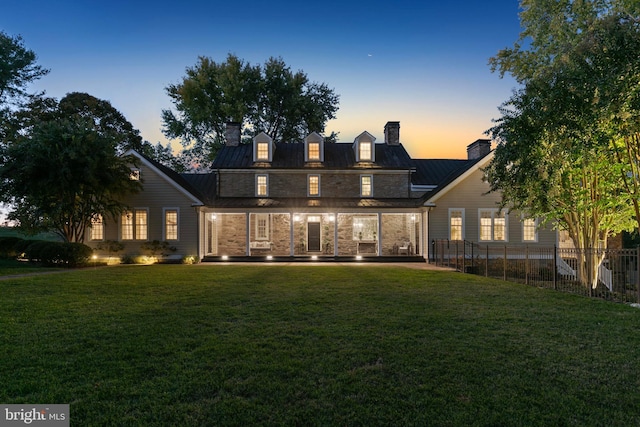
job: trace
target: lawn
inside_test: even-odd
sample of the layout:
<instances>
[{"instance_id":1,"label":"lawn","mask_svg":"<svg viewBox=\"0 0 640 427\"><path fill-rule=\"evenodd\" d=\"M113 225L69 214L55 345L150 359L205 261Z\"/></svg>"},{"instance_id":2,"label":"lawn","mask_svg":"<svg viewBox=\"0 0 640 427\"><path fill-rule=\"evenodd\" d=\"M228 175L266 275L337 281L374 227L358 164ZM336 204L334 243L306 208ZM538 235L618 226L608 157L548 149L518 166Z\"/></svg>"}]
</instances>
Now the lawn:
<instances>
[{"instance_id":1,"label":"lawn","mask_svg":"<svg viewBox=\"0 0 640 427\"><path fill-rule=\"evenodd\" d=\"M457 273L384 266L168 265L108 267L0 281L0 403L70 403L72 425L364 425L510 425L624 426L640 425L640 310L623 305Z\"/></svg>"},{"instance_id":2,"label":"lawn","mask_svg":"<svg viewBox=\"0 0 640 427\"><path fill-rule=\"evenodd\" d=\"M32 273L39 273L53 270L57 270L53 268L47 268L34 264L28 262L24 262L11 259L6 259L0 258L0 276L17 275Z\"/></svg>"}]
</instances>

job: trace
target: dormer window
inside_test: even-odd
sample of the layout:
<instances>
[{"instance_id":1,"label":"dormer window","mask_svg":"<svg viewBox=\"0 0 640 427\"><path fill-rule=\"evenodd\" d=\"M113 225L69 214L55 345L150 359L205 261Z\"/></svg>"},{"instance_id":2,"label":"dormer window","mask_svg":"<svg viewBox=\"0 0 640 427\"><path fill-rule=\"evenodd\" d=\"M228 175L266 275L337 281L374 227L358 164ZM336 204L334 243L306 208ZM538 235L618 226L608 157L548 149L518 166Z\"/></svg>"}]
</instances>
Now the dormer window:
<instances>
[{"instance_id":1,"label":"dormer window","mask_svg":"<svg viewBox=\"0 0 640 427\"><path fill-rule=\"evenodd\" d=\"M257 155L256 159L260 161L268 161L269 159L269 144L266 142L258 142L257 145Z\"/></svg>"},{"instance_id":2,"label":"dormer window","mask_svg":"<svg viewBox=\"0 0 640 427\"><path fill-rule=\"evenodd\" d=\"M305 162L324 162L324 138L315 131L305 138Z\"/></svg>"},{"instance_id":3,"label":"dormer window","mask_svg":"<svg viewBox=\"0 0 640 427\"><path fill-rule=\"evenodd\" d=\"M271 138L266 134L262 132L254 138L253 143L253 158L254 162L272 162L273 158L274 145Z\"/></svg>"},{"instance_id":4,"label":"dormer window","mask_svg":"<svg viewBox=\"0 0 640 427\"><path fill-rule=\"evenodd\" d=\"M316 142L310 142L308 148L309 152L308 153L309 161L319 161L320 159L320 144Z\"/></svg>"},{"instance_id":5,"label":"dormer window","mask_svg":"<svg viewBox=\"0 0 640 427\"><path fill-rule=\"evenodd\" d=\"M361 142L359 145L359 160L362 161L371 161L372 157L371 142Z\"/></svg>"},{"instance_id":6,"label":"dormer window","mask_svg":"<svg viewBox=\"0 0 640 427\"><path fill-rule=\"evenodd\" d=\"M372 135L365 131L356 138L354 142L354 148L355 152L356 162L375 162L375 147L374 145L375 139Z\"/></svg>"}]
</instances>

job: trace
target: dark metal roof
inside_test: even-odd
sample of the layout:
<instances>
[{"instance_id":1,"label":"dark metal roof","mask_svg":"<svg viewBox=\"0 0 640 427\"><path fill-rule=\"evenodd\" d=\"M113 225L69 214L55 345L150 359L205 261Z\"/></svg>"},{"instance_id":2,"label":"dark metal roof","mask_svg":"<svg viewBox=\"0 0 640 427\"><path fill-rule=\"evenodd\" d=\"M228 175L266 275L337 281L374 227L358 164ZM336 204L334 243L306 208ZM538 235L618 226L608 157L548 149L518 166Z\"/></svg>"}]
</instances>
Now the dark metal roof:
<instances>
[{"instance_id":1,"label":"dark metal roof","mask_svg":"<svg viewBox=\"0 0 640 427\"><path fill-rule=\"evenodd\" d=\"M225 146L218 152L211 169L237 169L260 168L268 167L282 169L317 168L337 169L366 168L401 169L413 169L412 159L402 145L375 144L375 163L356 162L352 143L325 143L324 148L324 162L320 164L316 162L306 164L304 160L304 143L275 143L272 162L269 164L253 162L253 144L241 144L237 146Z\"/></svg>"},{"instance_id":2,"label":"dark metal roof","mask_svg":"<svg viewBox=\"0 0 640 427\"><path fill-rule=\"evenodd\" d=\"M430 191L423 196L423 200L428 200L441 191L447 186L464 173L476 165L490 153L486 155L475 159L465 160L427 159L417 159L413 160L416 170L412 177L412 184L417 185L433 185L437 187Z\"/></svg>"},{"instance_id":3,"label":"dark metal roof","mask_svg":"<svg viewBox=\"0 0 640 427\"><path fill-rule=\"evenodd\" d=\"M417 171L412 176L412 184L417 185L439 185L450 175L458 171L463 171L467 169L469 164L475 163L475 161L451 159L416 159L412 161Z\"/></svg>"},{"instance_id":4,"label":"dark metal roof","mask_svg":"<svg viewBox=\"0 0 640 427\"><path fill-rule=\"evenodd\" d=\"M203 199L200 199L206 204L210 204L216 199L217 177L215 173L211 172L212 173L183 173L179 175L202 195Z\"/></svg>"},{"instance_id":5,"label":"dark metal roof","mask_svg":"<svg viewBox=\"0 0 640 427\"><path fill-rule=\"evenodd\" d=\"M214 193L212 198L206 186L194 185L200 182L199 180L211 180L215 183L215 177L213 173L205 174L213 177L202 177L198 178L188 177L184 175L206 175L204 174L179 174L172 169L140 153L135 152L137 155L143 158L159 170L166 175L178 185L203 203L207 204L216 197ZM215 184L213 190L215 193Z\"/></svg>"}]
</instances>

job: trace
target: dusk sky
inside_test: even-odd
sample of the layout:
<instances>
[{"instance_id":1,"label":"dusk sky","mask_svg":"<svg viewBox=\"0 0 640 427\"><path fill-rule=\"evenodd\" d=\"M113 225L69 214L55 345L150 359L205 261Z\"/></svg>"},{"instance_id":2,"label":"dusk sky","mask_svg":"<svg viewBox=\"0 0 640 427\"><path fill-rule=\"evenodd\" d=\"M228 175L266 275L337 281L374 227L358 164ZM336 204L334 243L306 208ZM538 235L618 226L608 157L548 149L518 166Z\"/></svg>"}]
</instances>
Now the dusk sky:
<instances>
[{"instance_id":1,"label":"dusk sky","mask_svg":"<svg viewBox=\"0 0 640 427\"><path fill-rule=\"evenodd\" d=\"M365 129L382 142L384 124L388 121L401 121L401 141L413 158L465 158L467 145L477 139L487 137L484 133L499 115L498 106L510 96L516 82L489 71L488 59L504 47L511 46L519 35L518 0L437 2L419 1L376 2L344 1L305 2L301 1L186 1L181 2L120 0L105 2L4 0L0 14L0 30L10 35L22 35L26 47L38 54L38 63L52 71L32 87L58 99L70 92L84 92L109 101L152 143L168 141L161 132L161 110L173 107L164 89L168 84L178 83L185 74L185 68L196 64L198 56L206 56L223 63L230 52L254 65L263 63L271 56L282 58L293 71L303 70L311 81L325 83L341 96L337 118L328 123L325 133L339 132L339 142L351 141Z\"/></svg>"}]
</instances>

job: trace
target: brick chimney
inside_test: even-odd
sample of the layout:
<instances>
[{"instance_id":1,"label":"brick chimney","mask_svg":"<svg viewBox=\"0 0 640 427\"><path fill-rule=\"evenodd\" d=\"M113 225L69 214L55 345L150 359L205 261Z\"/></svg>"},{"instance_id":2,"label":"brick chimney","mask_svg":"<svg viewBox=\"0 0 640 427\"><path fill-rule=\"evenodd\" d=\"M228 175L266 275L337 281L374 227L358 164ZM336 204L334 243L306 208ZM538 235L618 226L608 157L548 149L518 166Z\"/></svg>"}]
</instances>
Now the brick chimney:
<instances>
[{"instance_id":1,"label":"brick chimney","mask_svg":"<svg viewBox=\"0 0 640 427\"><path fill-rule=\"evenodd\" d=\"M490 153L491 149L491 140L487 139L479 139L474 142L468 145L467 148L468 160L472 160L480 158Z\"/></svg>"},{"instance_id":2,"label":"brick chimney","mask_svg":"<svg viewBox=\"0 0 640 427\"><path fill-rule=\"evenodd\" d=\"M387 122L384 128L385 144L390 145L399 145L400 143L399 139L400 127L400 122L396 121Z\"/></svg>"},{"instance_id":3,"label":"brick chimney","mask_svg":"<svg viewBox=\"0 0 640 427\"><path fill-rule=\"evenodd\" d=\"M226 146L239 146L241 138L241 133L240 129L242 124L238 122L227 122L225 132L226 142Z\"/></svg>"}]
</instances>

